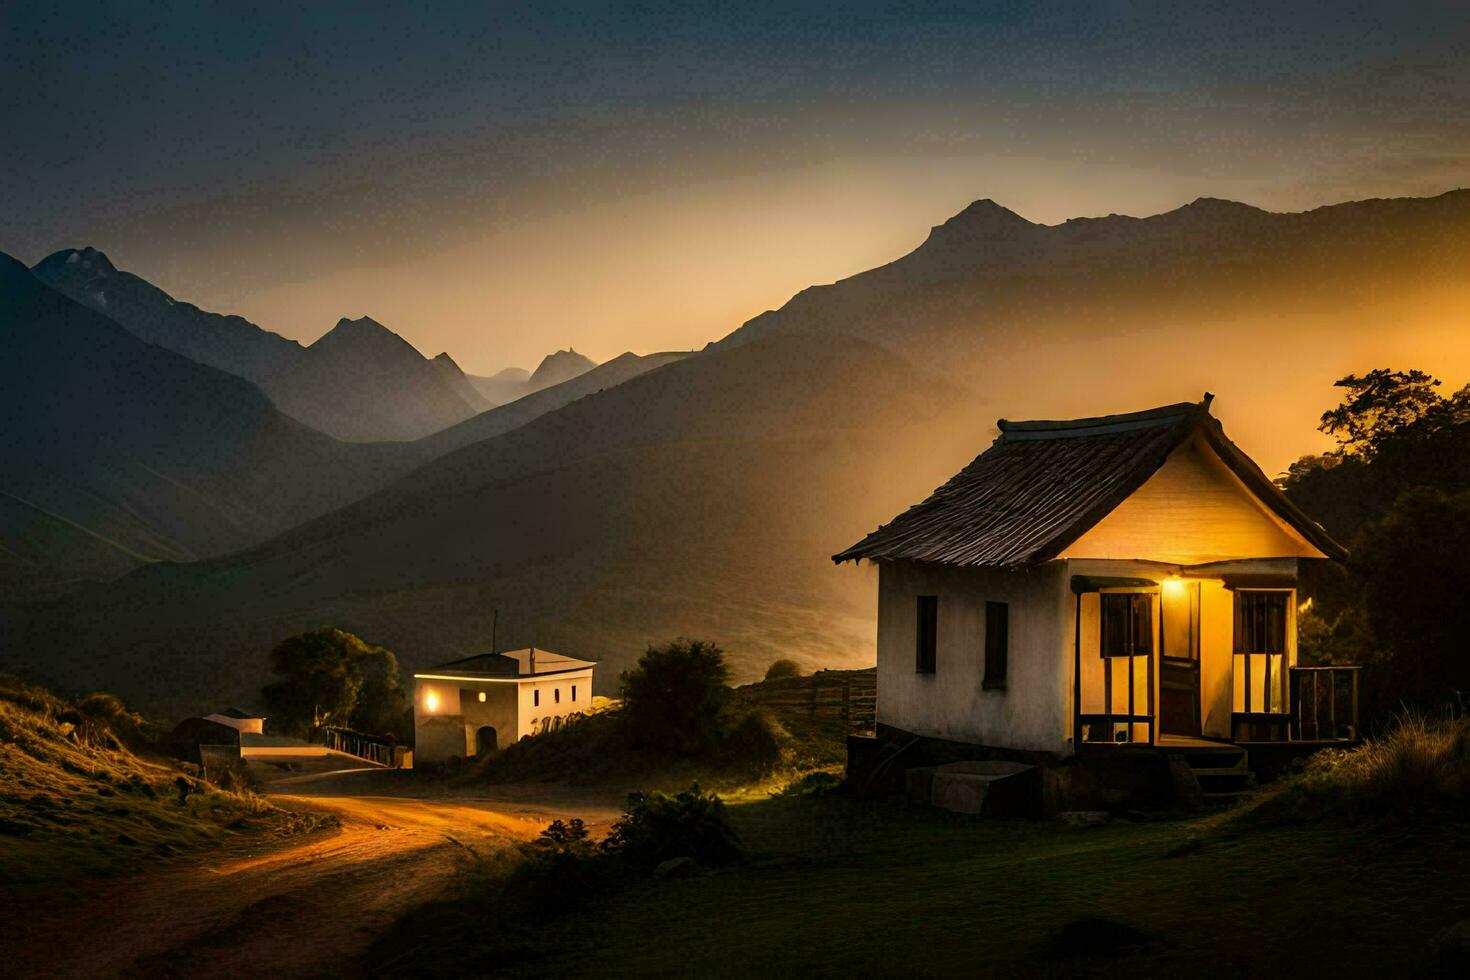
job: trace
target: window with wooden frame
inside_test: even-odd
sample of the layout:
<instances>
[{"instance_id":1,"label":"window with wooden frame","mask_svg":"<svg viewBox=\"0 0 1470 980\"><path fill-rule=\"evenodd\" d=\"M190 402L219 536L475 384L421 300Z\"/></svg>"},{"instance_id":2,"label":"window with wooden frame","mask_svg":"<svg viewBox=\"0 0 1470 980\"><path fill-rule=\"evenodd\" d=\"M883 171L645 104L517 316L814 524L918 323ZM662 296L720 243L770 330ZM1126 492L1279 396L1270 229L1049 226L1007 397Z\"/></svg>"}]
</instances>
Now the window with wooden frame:
<instances>
[{"instance_id":1,"label":"window with wooden frame","mask_svg":"<svg viewBox=\"0 0 1470 980\"><path fill-rule=\"evenodd\" d=\"M1289 591L1242 590L1234 592L1234 652L1240 654L1286 654Z\"/></svg>"},{"instance_id":2,"label":"window with wooden frame","mask_svg":"<svg viewBox=\"0 0 1470 980\"><path fill-rule=\"evenodd\" d=\"M935 673L937 656L937 625L938 597L934 595L919 595L917 600L916 661L916 672L930 674Z\"/></svg>"},{"instance_id":3,"label":"window with wooden frame","mask_svg":"<svg viewBox=\"0 0 1470 980\"><path fill-rule=\"evenodd\" d=\"M985 651L982 690L1005 690L1007 682L1008 656L1008 603L988 600L985 604Z\"/></svg>"},{"instance_id":4,"label":"window with wooden frame","mask_svg":"<svg viewBox=\"0 0 1470 980\"><path fill-rule=\"evenodd\" d=\"M1103 658L1145 656L1152 655L1154 647L1154 595L1150 593L1102 593L1100 597L1101 605L1101 631L1100 654Z\"/></svg>"}]
</instances>

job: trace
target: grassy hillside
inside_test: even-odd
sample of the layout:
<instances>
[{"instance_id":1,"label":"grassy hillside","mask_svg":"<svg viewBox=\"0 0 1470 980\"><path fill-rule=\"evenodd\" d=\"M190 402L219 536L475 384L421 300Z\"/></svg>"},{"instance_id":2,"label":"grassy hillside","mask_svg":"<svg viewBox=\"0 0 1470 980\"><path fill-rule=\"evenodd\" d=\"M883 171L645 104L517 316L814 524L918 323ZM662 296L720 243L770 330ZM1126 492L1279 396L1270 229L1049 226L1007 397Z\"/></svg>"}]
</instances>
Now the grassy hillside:
<instances>
[{"instance_id":1,"label":"grassy hillside","mask_svg":"<svg viewBox=\"0 0 1470 980\"><path fill-rule=\"evenodd\" d=\"M255 796L219 790L163 758L135 752L127 746L147 741L146 724L105 695L95 695L78 703L67 702L42 689L0 677L0 880L17 885L139 870L165 859L238 839L294 833L315 826L317 819L284 812ZM181 803L181 782L189 791Z\"/></svg>"},{"instance_id":2,"label":"grassy hillside","mask_svg":"<svg viewBox=\"0 0 1470 980\"><path fill-rule=\"evenodd\" d=\"M610 694L618 673L652 643L683 635L712 637L728 650L738 681L751 680L781 656L811 665L864 666L872 660L872 572L832 566L829 556L870 529L873 500L897 510L946 476L950 459L925 459L936 444L927 424L957 392L877 349L798 337L677 361L570 404L503 435L451 452L376 495L232 558L186 566L158 566L52 605L11 612L10 643L27 671L60 687L99 683L168 714L249 697L266 678L266 652L284 636L330 623L395 651L405 668L415 669L485 650L495 609L501 646L537 646L601 662L596 690Z\"/></svg>"}]
</instances>

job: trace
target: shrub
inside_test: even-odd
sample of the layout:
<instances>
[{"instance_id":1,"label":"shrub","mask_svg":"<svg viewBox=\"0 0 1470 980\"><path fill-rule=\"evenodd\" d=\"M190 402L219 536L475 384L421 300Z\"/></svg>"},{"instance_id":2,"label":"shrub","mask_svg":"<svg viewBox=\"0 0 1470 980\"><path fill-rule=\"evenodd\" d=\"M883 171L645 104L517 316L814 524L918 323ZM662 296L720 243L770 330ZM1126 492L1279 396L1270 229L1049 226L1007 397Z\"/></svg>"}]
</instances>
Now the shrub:
<instances>
[{"instance_id":1,"label":"shrub","mask_svg":"<svg viewBox=\"0 0 1470 980\"><path fill-rule=\"evenodd\" d=\"M686 755L696 755L708 749L718 739L720 711L728 696L729 671L720 648L708 642L682 639L663 647L649 647L636 666L621 675L625 725L634 744Z\"/></svg>"},{"instance_id":2,"label":"shrub","mask_svg":"<svg viewBox=\"0 0 1470 980\"><path fill-rule=\"evenodd\" d=\"M843 785L842 777L828 771L814 771L806 774L800 778L791 782L772 795L781 798L795 798L820 795L837 792Z\"/></svg>"},{"instance_id":3,"label":"shrub","mask_svg":"<svg viewBox=\"0 0 1470 980\"><path fill-rule=\"evenodd\" d=\"M87 720L89 728L107 730L123 745L131 750L136 751L155 746L159 736L157 730L138 714L129 710L120 699L110 693L98 692L83 698L77 705L77 711Z\"/></svg>"},{"instance_id":4,"label":"shrub","mask_svg":"<svg viewBox=\"0 0 1470 980\"><path fill-rule=\"evenodd\" d=\"M1289 818L1345 814L1392 816L1424 816L1462 807L1470 798L1470 717L1433 721L1412 712L1399 718L1383 736L1353 749L1322 751L1313 756L1299 772L1287 778L1282 795L1260 808L1261 816Z\"/></svg>"},{"instance_id":5,"label":"shrub","mask_svg":"<svg viewBox=\"0 0 1470 980\"><path fill-rule=\"evenodd\" d=\"M766 710L755 710L744 715L730 729L720 743L720 754L727 767L745 772L765 774L790 761L792 738L783 726Z\"/></svg>"},{"instance_id":6,"label":"shrub","mask_svg":"<svg viewBox=\"0 0 1470 980\"><path fill-rule=\"evenodd\" d=\"M800 665L793 660L783 658L775 661L770 665L765 675L764 680L769 681L799 677L803 674Z\"/></svg>"},{"instance_id":7,"label":"shrub","mask_svg":"<svg viewBox=\"0 0 1470 980\"><path fill-rule=\"evenodd\" d=\"M718 865L736 862L742 853L739 838L730 823L722 800L715 793L704 793L695 784L688 790L674 795L633 793L629 795L625 813L615 824L601 845L603 853L614 854L636 867L651 868L670 858L689 857L703 864Z\"/></svg>"}]
</instances>

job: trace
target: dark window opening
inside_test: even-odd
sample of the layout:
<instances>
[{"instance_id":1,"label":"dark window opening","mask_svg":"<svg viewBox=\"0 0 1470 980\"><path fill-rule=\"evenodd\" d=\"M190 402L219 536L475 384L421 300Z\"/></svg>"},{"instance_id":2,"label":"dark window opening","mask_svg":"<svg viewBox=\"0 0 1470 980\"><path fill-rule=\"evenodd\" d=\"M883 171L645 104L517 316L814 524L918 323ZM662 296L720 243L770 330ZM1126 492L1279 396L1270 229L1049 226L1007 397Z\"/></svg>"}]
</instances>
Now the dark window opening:
<instances>
[{"instance_id":1,"label":"dark window opening","mask_svg":"<svg viewBox=\"0 0 1470 980\"><path fill-rule=\"evenodd\" d=\"M1284 654L1286 650L1286 629L1289 593L1284 591L1266 591L1236 590L1234 601L1234 652L1244 654Z\"/></svg>"},{"instance_id":2,"label":"dark window opening","mask_svg":"<svg viewBox=\"0 0 1470 980\"><path fill-rule=\"evenodd\" d=\"M554 695L554 702L559 704L560 700L560 689L556 688L553 693Z\"/></svg>"},{"instance_id":3,"label":"dark window opening","mask_svg":"<svg viewBox=\"0 0 1470 980\"><path fill-rule=\"evenodd\" d=\"M533 692L533 706L539 707L540 699L540 693L538 689Z\"/></svg>"},{"instance_id":4,"label":"dark window opening","mask_svg":"<svg viewBox=\"0 0 1470 980\"><path fill-rule=\"evenodd\" d=\"M936 668L937 646L937 622L938 596L922 595L917 598L916 673L934 673Z\"/></svg>"},{"instance_id":5,"label":"dark window opening","mask_svg":"<svg viewBox=\"0 0 1470 980\"><path fill-rule=\"evenodd\" d=\"M1148 656L1153 653L1154 640L1153 593L1101 593L1101 639L1100 648L1102 657L1121 657Z\"/></svg>"},{"instance_id":6,"label":"dark window opening","mask_svg":"<svg viewBox=\"0 0 1470 980\"><path fill-rule=\"evenodd\" d=\"M571 689L571 699L574 703L577 699L577 686L572 684Z\"/></svg>"},{"instance_id":7,"label":"dark window opening","mask_svg":"<svg viewBox=\"0 0 1470 980\"><path fill-rule=\"evenodd\" d=\"M985 656L982 689L993 690L1004 690L1006 686L1008 659L1008 603L987 601L985 605Z\"/></svg>"}]
</instances>

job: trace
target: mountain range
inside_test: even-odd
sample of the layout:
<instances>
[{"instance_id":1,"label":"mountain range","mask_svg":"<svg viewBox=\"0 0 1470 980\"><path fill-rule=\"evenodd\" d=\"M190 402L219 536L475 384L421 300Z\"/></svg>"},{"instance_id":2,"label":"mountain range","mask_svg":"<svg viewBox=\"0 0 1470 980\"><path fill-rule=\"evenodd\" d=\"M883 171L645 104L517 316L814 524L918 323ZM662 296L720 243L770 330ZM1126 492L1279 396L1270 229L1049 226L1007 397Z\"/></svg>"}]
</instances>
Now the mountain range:
<instances>
[{"instance_id":1,"label":"mountain range","mask_svg":"<svg viewBox=\"0 0 1470 980\"><path fill-rule=\"evenodd\" d=\"M99 313L48 288L16 260L0 254L0 329L4 338L4 358L0 365L0 403L7 421L0 439L0 571L11 589L78 577L109 578L149 561L185 561L238 549L356 498L364 485L377 486L408 470L417 453L398 446L346 445L286 416L251 382L142 340Z\"/></svg>"},{"instance_id":2,"label":"mountain range","mask_svg":"<svg viewBox=\"0 0 1470 980\"><path fill-rule=\"evenodd\" d=\"M357 441L412 440L444 428L498 404L485 398L446 353L431 361L395 333L371 318L343 319L314 343L305 347L238 317L212 313L176 299L140 277L117 269L104 253L92 248L60 250L37 263L32 272L44 284L112 319L143 340L256 383L285 414L338 439Z\"/></svg>"},{"instance_id":3,"label":"mountain range","mask_svg":"<svg viewBox=\"0 0 1470 980\"><path fill-rule=\"evenodd\" d=\"M249 697L264 677L267 649L288 633L330 622L395 649L408 669L486 649L492 617L503 645L537 645L603 661L599 691L649 643L689 634L724 644L743 678L782 655L812 666L872 662L872 572L832 567L828 557L937 485L989 444L995 417L1092 415L1196 397L1209 388L1234 437L1257 455L1286 452L1319 415L1334 378L1363 367L1340 354L1345 338L1402 335L1405 323L1442 322L1470 299L1470 193L1432 198L1359 202L1292 215L1207 199L1148 219L1114 216L1040 226L984 200L937 227L913 253L840 282L808 289L700 352L654 364L624 356L538 394L491 410L417 441L423 463L356 500L239 552L190 563L157 562L120 579L1 609L9 659L61 687L106 686L170 711Z\"/></svg>"}]
</instances>

